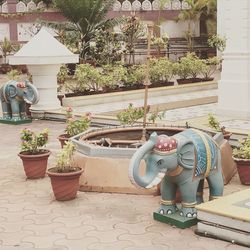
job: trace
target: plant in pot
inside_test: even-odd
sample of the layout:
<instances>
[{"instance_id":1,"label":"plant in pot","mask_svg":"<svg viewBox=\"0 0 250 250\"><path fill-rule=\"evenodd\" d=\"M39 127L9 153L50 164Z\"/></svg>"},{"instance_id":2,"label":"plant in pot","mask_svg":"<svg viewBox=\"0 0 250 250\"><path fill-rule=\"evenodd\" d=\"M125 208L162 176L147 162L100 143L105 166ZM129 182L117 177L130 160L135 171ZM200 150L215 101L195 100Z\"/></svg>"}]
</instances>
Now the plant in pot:
<instances>
[{"instance_id":1,"label":"plant in pot","mask_svg":"<svg viewBox=\"0 0 250 250\"><path fill-rule=\"evenodd\" d=\"M82 168L75 166L73 159L75 148L74 144L71 142L66 142L66 143L61 151L57 156L56 167L48 169L47 173L51 180L52 187L56 200L62 201L71 200L75 198L79 187L79 179L84 170Z\"/></svg>"},{"instance_id":2,"label":"plant in pot","mask_svg":"<svg viewBox=\"0 0 250 250\"><path fill-rule=\"evenodd\" d=\"M45 176L47 165L48 158L51 153L49 150L43 148L46 144L48 141L48 129L45 129L38 133L37 134L32 131L26 128L21 131L21 151L18 155L22 160L25 173L28 179L33 179L42 178Z\"/></svg>"},{"instance_id":3,"label":"plant in pot","mask_svg":"<svg viewBox=\"0 0 250 250\"><path fill-rule=\"evenodd\" d=\"M227 131L226 132L225 126L221 126L219 122L215 116L213 114L209 113L208 116L208 125L213 129L218 132L222 132L222 133L224 137L224 139L227 139L228 140L232 134L231 132Z\"/></svg>"},{"instance_id":4,"label":"plant in pot","mask_svg":"<svg viewBox=\"0 0 250 250\"><path fill-rule=\"evenodd\" d=\"M73 111L71 107L68 107L66 110L66 119L67 117L65 133L58 136L58 140L59 140L61 144L61 149L64 146L66 141L69 141L69 138L82 132L83 132L89 128L91 120L91 113L87 113L83 116L78 119L77 120L74 116L73 118Z\"/></svg>"},{"instance_id":5,"label":"plant in pot","mask_svg":"<svg viewBox=\"0 0 250 250\"><path fill-rule=\"evenodd\" d=\"M248 135L248 137L243 139L239 141L239 147L233 149L233 158L236 163L237 169L240 179L241 183L245 185L250 185L250 135Z\"/></svg>"}]
</instances>

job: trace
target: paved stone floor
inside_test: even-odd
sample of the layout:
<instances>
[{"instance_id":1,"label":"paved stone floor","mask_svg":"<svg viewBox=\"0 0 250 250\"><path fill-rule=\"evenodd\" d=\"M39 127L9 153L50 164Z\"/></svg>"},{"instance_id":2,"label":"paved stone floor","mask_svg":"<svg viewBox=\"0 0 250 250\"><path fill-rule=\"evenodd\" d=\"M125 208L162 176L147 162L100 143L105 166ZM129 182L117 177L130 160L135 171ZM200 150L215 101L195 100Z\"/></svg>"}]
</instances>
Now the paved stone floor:
<instances>
[{"instance_id":1,"label":"paved stone floor","mask_svg":"<svg viewBox=\"0 0 250 250\"><path fill-rule=\"evenodd\" d=\"M160 197L154 196L99 193L91 193L79 192L77 199L66 202L59 202L54 200L48 177L37 180L26 180L23 170L21 161L17 155L20 149L19 133L25 126L38 131L43 128L50 128L50 139L48 147L53 152L49 159L49 166L53 166L56 153L60 150L58 141L56 137L64 130L65 124L61 122L41 121L37 120L28 125L13 126L0 124L0 133L1 137L0 150L0 250L102 250L176 250L180 249L199 250L218 250L225 249L229 250L248 249L224 241L201 237L193 233L195 228L182 230L154 221L151 214L157 207ZM241 185L237 175L225 189L225 195L248 187Z\"/></svg>"}]
</instances>

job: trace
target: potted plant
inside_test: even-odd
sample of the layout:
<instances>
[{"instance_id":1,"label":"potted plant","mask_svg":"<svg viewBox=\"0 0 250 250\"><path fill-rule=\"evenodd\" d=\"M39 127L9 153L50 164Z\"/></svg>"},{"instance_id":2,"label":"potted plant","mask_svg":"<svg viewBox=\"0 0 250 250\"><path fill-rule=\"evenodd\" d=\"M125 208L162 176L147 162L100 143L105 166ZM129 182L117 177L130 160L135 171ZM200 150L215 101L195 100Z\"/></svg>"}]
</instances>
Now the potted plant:
<instances>
[{"instance_id":1,"label":"potted plant","mask_svg":"<svg viewBox=\"0 0 250 250\"><path fill-rule=\"evenodd\" d=\"M86 113L86 115L81 117L82 118L77 119L74 117L73 116L73 110L71 107L67 107L66 112L66 116L67 120L66 123L67 125L65 131L67 133L62 134L58 136L58 140L59 140L61 144L61 147L62 149L65 144L65 142L69 140L69 138L82 132L83 132L89 128L91 119L91 115L90 113Z\"/></svg>"},{"instance_id":2,"label":"potted plant","mask_svg":"<svg viewBox=\"0 0 250 250\"><path fill-rule=\"evenodd\" d=\"M224 137L224 139L229 140L231 135L232 135L232 133L228 131L226 131L225 126L221 126L219 122L213 114L209 113L208 116L208 123L211 128L218 132L222 132L222 133Z\"/></svg>"},{"instance_id":3,"label":"potted plant","mask_svg":"<svg viewBox=\"0 0 250 250\"><path fill-rule=\"evenodd\" d=\"M52 187L56 200L62 201L71 200L75 198L79 187L79 179L84 170L82 168L75 166L73 159L73 155L75 150L75 147L72 142L66 142L61 152L57 155L56 167L48 169L47 173L51 180Z\"/></svg>"},{"instance_id":4,"label":"potted plant","mask_svg":"<svg viewBox=\"0 0 250 250\"><path fill-rule=\"evenodd\" d=\"M47 165L48 158L51 153L49 150L43 148L46 144L48 141L48 129L45 129L38 133L37 134L30 130L26 128L25 129L21 131L21 152L17 155L22 159L25 173L28 179L33 179L42 178L45 176Z\"/></svg>"},{"instance_id":5,"label":"potted plant","mask_svg":"<svg viewBox=\"0 0 250 250\"><path fill-rule=\"evenodd\" d=\"M217 56L210 58L201 60L202 62L202 67L200 72L202 76L203 76L202 81L209 81L213 80L212 76L216 70L216 66L220 64L220 60Z\"/></svg>"},{"instance_id":6,"label":"potted plant","mask_svg":"<svg viewBox=\"0 0 250 250\"><path fill-rule=\"evenodd\" d=\"M241 183L245 185L250 185L250 135L248 135L248 137L244 139L239 141L240 144L238 148L233 149L233 158L236 163L237 169L240 179Z\"/></svg>"}]
</instances>

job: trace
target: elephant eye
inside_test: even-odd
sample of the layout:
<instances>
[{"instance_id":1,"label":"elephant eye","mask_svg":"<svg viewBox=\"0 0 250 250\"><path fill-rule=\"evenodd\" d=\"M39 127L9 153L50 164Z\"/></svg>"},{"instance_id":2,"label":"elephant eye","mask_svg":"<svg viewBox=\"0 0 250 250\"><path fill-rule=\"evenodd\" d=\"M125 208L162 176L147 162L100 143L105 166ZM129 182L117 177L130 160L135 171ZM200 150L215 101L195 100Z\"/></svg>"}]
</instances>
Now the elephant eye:
<instances>
[{"instance_id":1,"label":"elephant eye","mask_svg":"<svg viewBox=\"0 0 250 250\"><path fill-rule=\"evenodd\" d=\"M157 165L160 166L162 165L164 161L162 159L158 161L157 160Z\"/></svg>"}]
</instances>

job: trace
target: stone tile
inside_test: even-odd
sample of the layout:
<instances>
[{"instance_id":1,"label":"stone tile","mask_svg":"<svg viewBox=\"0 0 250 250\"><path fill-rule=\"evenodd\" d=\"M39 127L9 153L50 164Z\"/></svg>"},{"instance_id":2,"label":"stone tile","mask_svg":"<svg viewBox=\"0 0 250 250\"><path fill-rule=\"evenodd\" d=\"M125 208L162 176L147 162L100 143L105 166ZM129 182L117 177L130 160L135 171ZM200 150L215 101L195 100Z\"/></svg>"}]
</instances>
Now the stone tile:
<instances>
[{"instance_id":1,"label":"stone tile","mask_svg":"<svg viewBox=\"0 0 250 250\"><path fill-rule=\"evenodd\" d=\"M144 247L151 246L152 244L153 239L156 239L154 238L159 237L159 235L155 233L146 233L144 234L138 234L134 235L130 234L123 234L118 237L119 240L124 240L133 242L136 247Z\"/></svg>"},{"instance_id":2,"label":"stone tile","mask_svg":"<svg viewBox=\"0 0 250 250\"><path fill-rule=\"evenodd\" d=\"M30 249L35 250L34 247L35 246L31 243L25 243L21 242L20 244L12 245L14 246L4 245L0 245L0 250L26 250Z\"/></svg>"},{"instance_id":3,"label":"stone tile","mask_svg":"<svg viewBox=\"0 0 250 250\"><path fill-rule=\"evenodd\" d=\"M9 222L5 221L1 222L1 226L0 227L4 229L2 230L5 232L10 232L14 233L15 232L19 232L23 230L26 225L29 225L34 223L34 221L30 220L24 220L20 221L14 222ZM29 231L28 229L27 231Z\"/></svg>"},{"instance_id":4,"label":"stone tile","mask_svg":"<svg viewBox=\"0 0 250 250\"><path fill-rule=\"evenodd\" d=\"M117 219L108 218L104 218L106 219L93 219L84 221L85 226L86 225L90 225L95 227L98 231L112 230L117 227L114 226L121 221Z\"/></svg>"},{"instance_id":5,"label":"stone tile","mask_svg":"<svg viewBox=\"0 0 250 250\"><path fill-rule=\"evenodd\" d=\"M8 222L15 222L20 221L24 219L25 219L26 216L30 216L36 212L32 210L21 210L23 211L16 212L12 212L4 211L6 212L1 212L1 217L7 218L5 220Z\"/></svg>"},{"instance_id":6,"label":"stone tile","mask_svg":"<svg viewBox=\"0 0 250 250\"><path fill-rule=\"evenodd\" d=\"M149 245L151 246L137 247L126 247L122 249L124 250L168 250L172 249L170 246L162 245ZM175 249L173 249L173 250L177 250Z\"/></svg>"},{"instance_id":7,"label":"stone tile","mask_svg":"<svg viewBox=\"0 0 250 250\"><path fill-rule=\"evenodd\" d=\"M95 243L88 246L88 250L109 250L113 249L116 250L120 250L127 249L127 247L129 247L133 245L133 243L128 241L116 241L118 242L106 243Z\"/></svg>"},{"instance_id":8,"label":"stone tile","mask_svg":"<svg viewBox=\"0 0 250 250\"><path fill-rule=\"evenodd\" d=\"M62 223L67 227L79 227L83 225L86 220L90 220L92 217L88 215L80 215L82 216L70 217L64 217L60 216L54 219L53 222L58 222Z\"/></svg>"},{"instance_id":9,"label":"stone tile","mask_svg":"<svg viewBox=\"0 0 250 250\"><path fill-rule=\"evenodd\" d=\"M61 216L57 214L49 213L51 214L34 214L25 216L25 219L29 219L34 221L36 223L34 224L42 225L46 225L57 221L54 220L59 217Z\"/></svg>"},{"instance_id":10,"label":"stone tile","mask_svg":"<svg viewBox=\"0 0 250 250\"><path fill-rule=\"evenodd\" d=\"M10 245L8 246L20 245L25 237L30 236L34 234L32 231L27 231L21 230L23 231L13 232L1 232L1 237L2 245Z\"/></svg>"},{"instance_id":11,"label":"stone tile","mask_svg":"<svg viewBox=\"0 0 250 250\"><path fill-rule=\"evenodd\" d=\"M68 227L59 227L55 229L54 230L55 233L60 233L66 235L66 238L70 240L78 239L82 239L87 232L95 230L96 228L93 226L86 225L82 225L82 226L70 228Z\"/></svg>"},{"instance_id":12,"label":"stone tile","mask_svg":"<svg viewBox=\"0 0 250 250\"><path fill-rule=\"evenodd\" d=\"M120 229L126 230L129 234L143 234L147 232L146 229L148 226L152 225L150 221L142 221L144 222L132 223L119 223L115 225L115 228Z\"/></svg>"},{"instance_id":13,"label":"stone tile","mask_svg":"<svg viewBox=\"0 0 250 250\"><path fill-rule=\"evenodd\" d=\"M86 236L98 238L100 242L107 243L114 242L118 240L118 238L125 234L127 234L127 231L119 229L115 229L113 230L97 231L98 230L88 232L87 231ZM126 239L124 240L129 240L127 239ZM123 240L122 238L121 240Z\"/></svg>"},{"instance_id":14,"label":"stone tile","mask_svg":"<svg viewBox=\"0 0 250 250\"><path fill-rule=\"evenodd\" d=\"M88 249L88 246L92 245L93 243L97 243L98 241L98 239L93 237L83 237L82 239L76 240L71 240L67 239L59 240L55 241L54 245L60 247L67 247L68 250L73 250Z\"/></svg>"},{"instance_id":15,"label":"stone tile","mask_svg":"<svg viewBox=\"0 0 250 250\"><path fill-rule=\"evenodd\" d=\"M46 236L36 236L34 235L26 237L23 238L22 241L25 242L34 244L34 247L37 248L51 248L55 247L54 243L58 240L66 238L65 237L65 235L61 234L54 233Z\"/></svg>"},{"instance_id":16,"label":"stone tile","mask_svg":"<svg viewBox=\"0 0 250 250\"><path fill-rule=\"evenodd\" d=\"M25 230L33 231L36 236L47 236L52 234L57 231L55 230L58 228L60 228L64 226L64 224L60 223L52 223L48 224L43 224L45 225L38 224L40 225L35 224L31 224L23 227L24 231Z\"/></svg>"}]
</instances>

